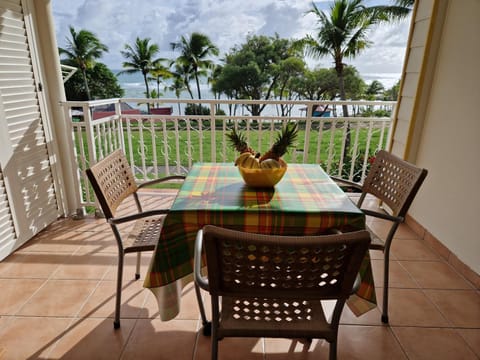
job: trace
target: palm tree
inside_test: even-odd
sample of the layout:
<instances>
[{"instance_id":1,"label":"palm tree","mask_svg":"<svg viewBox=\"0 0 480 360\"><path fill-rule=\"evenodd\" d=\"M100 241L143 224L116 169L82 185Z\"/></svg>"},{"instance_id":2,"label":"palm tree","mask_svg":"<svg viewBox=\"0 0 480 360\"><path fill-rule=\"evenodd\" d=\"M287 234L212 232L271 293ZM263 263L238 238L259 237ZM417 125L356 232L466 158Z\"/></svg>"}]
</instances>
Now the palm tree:
<instances>
[{"instance_id":1,"label":"palm tree","mask_svg":"<svg viewBox=\"0 0 480 360\"><path fill-rule=\"evenodd\" d=\"M179 64L183 70L192 74L196 82L198 98L201 99L200 85L199 80L199 76L206 76L208 67L209 68L213 62L207 58L212 55L218 55L219 51L217 47L213 45L210 39L204 34L193 32L189 39L182 36L179 42L171 43L172 50L180 50L180 55L176 60L177 64Z\"/></svg>"},{"instance_id":2,"label":"palm tree","mask_svg":"<svg viewBox=\"0 0 480 360\"><path fill-rule=\"evenodd\" d=\"M151 76L150 80L155 80L157 85L156 90L158 95L160 95L160 85L162 81L162 79L168 79L173 77L173 75L168 69L168 68L160 64L158 64L155 68L151 70Z\"/></svg>"},{"instance_id":3,"label":"palm tree","mask_svg":"<svg viewBox=\"0 0 480 360\"><path fill-rule=\"evenodd\" d=\"M316 58L330 55L334 61L334 66L338 79L340 96L341 100L346 100L344 77L344 58L353 58L357 56L372 43L367 38L368 32L372 27L381 23L388 22L405 17L409 14L410 9L403 6L374 6L368 7L364 5L363 0L335 0L330 9L330 13L328 14L318 9L314 3L312 4L313 8L308 12L316 15L319 26L316 38L308 36L303 40L307 53ZM347 135L345 149L345 155L348 153L350 136L349 128L347 128ZM343 105L343 116L348 117L348 109L346 105Z\"/></svg>"},{"instance_id":4,"label":"palm tree","mask_svg":"<svg viewBox=\"0 0 480 360\"><path fill-rule=\"evenodd\" d=\"M183 78L177 74L173 74L173 81L170 86L167 86L166 89L174 92L177 99L180 99L181 94L186 88ZM177 103L178 107L179 114L181 114L181 110L180 103Z\"/></svg>"},{"instance_id":5,"label":"palm tree","mask_svg":"<svg viewBox=\"0 0 480 360\"><path fill-rule=\"evenodd\" d=\"M146 89L146 97L149 98L150 94L148 76L153 70L159 67L164 59L155 57L159 51L159 46L156 44L150 44L150 38L141 39L137 37L133 46L125 43L125 50L121 51L122 56L128 60L121 65L126 69L118 73L121 74L130 74L138 72L141 72L143 76Z\"/></svg>"},{"instance_id":6,"label":"palm tree","mask_svg":"<svg viewBox=\"0 0 480 360\"><path fill-rule=\"evenodd\" d=\"M87 96L87 100L91 99L90 91L87 78L87 69L92 69L95 65L96 60L100 58L103 54L103 53L108 51L108 47L102 43L100 41L92 32L82 29L77 32L71 25L69 28L71 38L66 38L67 44L65 48L59 48L60 55L64 55L68 58L62 60L63 64L77 67L81 70L83 78L85 89Z\"/></svg>"},{"instance_id":7,"label":"palm tree","mask_svg":"<svg viewBox=\"0 0 480 360\"><path fill-rule=\"evenodd\" d=\"M411 9L414 5L414 0L395 0L394 2L396 5Z\"/></svg>"},{"instance_id":8,"label":"palm tree","mask_svg":"<svg viewBox=\"0 0 480 360\"><path fill-rule=\"evenodd\" d=\"M333 4L330 8L330 15L318 9L316 5L312 4L313 8L308 12L316 15L319 26L316 39L310 36L306 37L305 41L307 53L315 57L321 57L327 55L332 56L339 83L340 99L345 100L345 90L343 70L345 66L344 62L344 58L353 58L357 56L364 50L372 44L367 38L368 31L374 26L384 22L389 22L407 16L410 10L402 6L375 6L367 7L363 4L363 0L335 0ZM344 116L348 116L348 110L344 105Z\"/></svg>"},{"instance_id":9,"label":"palm tree","mask_svg":"<svg viewBox=\"0 0 480 360\"><path fill-rule=\"evenodd\" d=\"M172 73L175 79L180 79L183 83L183 89L181 90L186 90L189 94L191 99L195 99L191 88L190 83L194 78L194 76L191 71L191 67L187 64L181 64L177 62L178 63L174 63L171 65L174 65L175 69Z\"/></svg>"}]
</instances>

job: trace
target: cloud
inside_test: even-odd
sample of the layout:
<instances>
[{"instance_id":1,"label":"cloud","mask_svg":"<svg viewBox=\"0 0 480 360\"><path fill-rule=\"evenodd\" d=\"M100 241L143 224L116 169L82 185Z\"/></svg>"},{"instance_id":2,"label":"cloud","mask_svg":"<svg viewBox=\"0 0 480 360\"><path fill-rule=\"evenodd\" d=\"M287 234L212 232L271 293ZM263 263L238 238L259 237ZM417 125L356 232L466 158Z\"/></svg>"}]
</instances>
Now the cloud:
<instances>
[{"instance_id":1,"label":"cloud","mask_svg":"<svg viewBox=\"0 0 480 360\"><path fill-rule=\"evenodd\" d=\"M311 0L137 0L127 5L116 1L100 0L51 0L59 46L64 46L69 26L86 29L96 34L99 39L109 47L109 52L100 60L113 69L120 69L123 59L120 53L126 43L132 44L136 37L149 37L161 47L161 57L174 59L175 55L170 48L170 43L179 40L180 36L187 36L196 31L206 34L219 49L222 56L234 46L244 43L247 35L254 34L271 36L276 33L285 38L300 38L309 33L313 34L317 25L314 14L306 14L311 7ZM372 31L370 38L375 45L350 62L362 73L400 73L402 66L408 32L408 21L383 26ZM332 61L328 58L315 60L309 59L309 65L332 66ZM321 9L327 10L332 2L326 1L316 1L317 6Z\"/></svg>"}]
</instances>

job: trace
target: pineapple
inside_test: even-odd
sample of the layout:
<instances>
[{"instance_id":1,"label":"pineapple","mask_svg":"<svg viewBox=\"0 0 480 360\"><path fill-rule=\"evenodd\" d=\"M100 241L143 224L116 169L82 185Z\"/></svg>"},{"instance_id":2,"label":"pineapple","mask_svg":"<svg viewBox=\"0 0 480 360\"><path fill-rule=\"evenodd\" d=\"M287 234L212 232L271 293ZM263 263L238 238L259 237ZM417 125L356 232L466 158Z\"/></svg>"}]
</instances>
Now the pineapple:
<instances>
[{"instance_id":1,"label":"pineapple","mask_svg":"<svg viewBox=\"0 0 480 360\"><path fill-rule=\"evenodd\" d=\"M278 161L288 150L289 147L293 145L293 143L296 139L298 133L297 124L289 122L283 129L270 149L259 159L260 163L268 159L273 159Z\"/></svg>"},{"instance_id":2,"label":"pineapple","mask_svg":"<svg viewBox=\"0 0 480 360\"><path fill-rule=\"evenodd\" d=\"M235 128L226 136L229 138L230 142L240 154L245 153L249 153L253 155L255 155L255 151L250 147L249 147L244 134L236 132Z\"/></svg>"}]
</instances>

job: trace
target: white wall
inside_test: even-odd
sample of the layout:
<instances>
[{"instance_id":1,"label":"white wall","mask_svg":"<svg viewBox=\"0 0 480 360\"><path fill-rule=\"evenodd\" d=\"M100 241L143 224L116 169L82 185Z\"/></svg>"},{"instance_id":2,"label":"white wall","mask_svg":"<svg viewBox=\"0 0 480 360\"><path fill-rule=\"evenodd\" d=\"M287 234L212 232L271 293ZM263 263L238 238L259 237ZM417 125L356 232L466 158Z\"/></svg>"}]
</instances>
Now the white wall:
<instances>
[{"instance_id":1,"label":"white wall","mask_svg":"<svg viewBox=\"0 0 480 360\"><path fill-rule=\"evenodd\" d=\"M463 262L478 274L480 273L480 0L461 0L461 7L457 1L449 1L438 50L438 56L434 70L431 89L427 96L427 107L422 131L416 156L417 165L427 168L429 173L425 182L411 208L410 215L446 246Z\"/></svg>"}]
</instances>

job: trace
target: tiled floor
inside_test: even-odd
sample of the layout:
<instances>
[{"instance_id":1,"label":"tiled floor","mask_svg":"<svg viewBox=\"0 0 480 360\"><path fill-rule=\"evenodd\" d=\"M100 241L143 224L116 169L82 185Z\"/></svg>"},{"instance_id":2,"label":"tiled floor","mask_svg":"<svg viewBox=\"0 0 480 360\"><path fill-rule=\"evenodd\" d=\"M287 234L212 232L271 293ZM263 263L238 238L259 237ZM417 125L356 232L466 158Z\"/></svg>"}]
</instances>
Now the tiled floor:
<instances>
[{"instance_id":1,"label":"tiled floor","mask_svg":"<svg viewBox=\"0 0 480 360\"><path fill-rule=\"evenodd\" d=\"M85 220L62 220L52 225L0 264L0 359L192 359L208 359L210 355L210 341L201 334L199 318L194 292L191 285L183 290L181 312L174 321L163 322L158 319L157 306L153 296L142 287L142 280L133 281L135 255L128 255L124 285L121 329L114 331L112 318L114 305L116 259L116 246L109 228L102 219L89 218ZM390 326L381 324L378 308L356 319L346 306L340 325L338 359L480 359L480 292L459 275L407 227L402 225L392 246L390 305ZM304 349L302 344L285 339L243 339L229 338L220 342L219 354L221 359L324 359L328 357L328 343L315 340L309 350ZM376 286L382 286L382 253L371 252ZM369 222L380 234L386 227L381 221ZM143 260L145 274L150 253ZM381 288L377 288L378 303L381 303Z\"/></svg>"}]
</instances>

